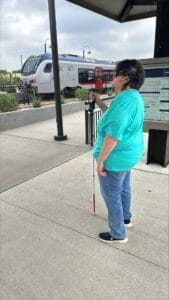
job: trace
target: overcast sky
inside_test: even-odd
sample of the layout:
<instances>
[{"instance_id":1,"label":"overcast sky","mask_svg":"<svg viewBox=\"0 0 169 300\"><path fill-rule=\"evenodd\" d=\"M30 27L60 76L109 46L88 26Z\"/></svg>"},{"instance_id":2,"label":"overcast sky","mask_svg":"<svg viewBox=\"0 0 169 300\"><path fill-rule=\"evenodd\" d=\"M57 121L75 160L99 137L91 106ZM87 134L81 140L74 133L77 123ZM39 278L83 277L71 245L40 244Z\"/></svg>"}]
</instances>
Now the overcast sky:
<instances>
[{"instance_id":1,"label":"overcast sky","mask_svg":"<svg viewBox=\"0 0 169 300\"><path fill-rule=\"evenodd\" d=\"M155 30L155 18L150 18L121 24L108 18L102 16L70 3L64 0L55 0L56 10L56 14L58 38L58 47L59 53L68 53L82 55L84 47L86 51L86 56L101 59L115 61L126 58L153 58ZM24 61L27 57L33 54L42 54L44 51L44 43L46 39L50 38L49 25L48 4L48 0L1 0L0 9L1 30L0 34L1 40L1 50L0 69L14 70L20 68L21 64L21 54ZM47 42L47 49L50 53L50 39ZM88 48L84 46L90 47L91 54L89 56L87 53Z\"/></svg>"}]
</instances>

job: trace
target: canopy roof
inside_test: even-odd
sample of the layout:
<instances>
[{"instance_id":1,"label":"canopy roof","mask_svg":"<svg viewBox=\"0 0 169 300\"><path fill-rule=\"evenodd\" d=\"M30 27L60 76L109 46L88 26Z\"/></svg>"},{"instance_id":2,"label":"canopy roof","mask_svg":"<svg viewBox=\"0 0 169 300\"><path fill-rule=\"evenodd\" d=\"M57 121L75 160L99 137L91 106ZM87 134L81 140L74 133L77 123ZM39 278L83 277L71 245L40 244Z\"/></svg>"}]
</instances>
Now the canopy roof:
<instances>
[{"instance_id":1,"label":"canopy roof","mask_svg":"<svg viewBox=\"0 0 169 300\"><path fill-rule=\"evenodd\" d=\"M81 6L95 12L115 20L121 22L123 22L135 20L149 17L153 17L156 16L157 6L157 0L68 0L67 1ZM159 1L165 1L163 0L158 0Z\"/></svg>"}]
</instances>

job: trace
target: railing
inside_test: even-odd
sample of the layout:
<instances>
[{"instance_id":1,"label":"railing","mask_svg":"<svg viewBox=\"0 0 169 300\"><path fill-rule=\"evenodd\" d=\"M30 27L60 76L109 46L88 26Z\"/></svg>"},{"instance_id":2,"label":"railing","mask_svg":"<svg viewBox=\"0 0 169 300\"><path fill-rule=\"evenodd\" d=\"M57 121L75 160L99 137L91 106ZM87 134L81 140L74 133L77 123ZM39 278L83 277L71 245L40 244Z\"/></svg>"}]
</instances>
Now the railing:
<instances>
[{"instance_id":1,"label":"railing","mask_svg":"<svg viewBox=\"0 0 169 300\"><path fill-rule=\"evenodd\" d=\"M95 108L95 103L91 100L87 100L89 101L85 101L85 144L91 145L92 147L94 142L97 137L97 130L96 132L97 123L99 119L102 114L102 112L100 108ZM109 98L106 98L102 101L108 101L112 100L112 97L107 97Z\"/></svg>"}]
</instances>

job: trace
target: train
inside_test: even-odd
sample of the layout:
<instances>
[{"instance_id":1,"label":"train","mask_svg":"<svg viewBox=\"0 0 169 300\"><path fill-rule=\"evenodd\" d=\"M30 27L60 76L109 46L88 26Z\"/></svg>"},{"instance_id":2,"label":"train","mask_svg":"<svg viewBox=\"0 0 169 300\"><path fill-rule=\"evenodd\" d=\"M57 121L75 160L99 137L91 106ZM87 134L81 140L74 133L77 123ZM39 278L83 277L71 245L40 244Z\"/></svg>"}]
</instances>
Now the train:
<instances>
[{"instance_id":1,"label":"train","mask_svg":"<svg viewBox=\"0 0 169 300\"><path fill-rule=\"evenodd\" d=\"M90 90L94 90L92 89L103 91L112 88L112 80L115 68L115 63L109 61L89 58L85 58L77 55L69 54L59 54L59 66L60 88L60 92L65 96L72 96L77 88L82 88ZM26 84L36 89L37 94L43 95L48 94L54 94L54 80L52 64L52 57L50 53L46 53L39 55L33 55L27 58L22 67L21 72L21 80Z\"/></svg>"}]
</instances>

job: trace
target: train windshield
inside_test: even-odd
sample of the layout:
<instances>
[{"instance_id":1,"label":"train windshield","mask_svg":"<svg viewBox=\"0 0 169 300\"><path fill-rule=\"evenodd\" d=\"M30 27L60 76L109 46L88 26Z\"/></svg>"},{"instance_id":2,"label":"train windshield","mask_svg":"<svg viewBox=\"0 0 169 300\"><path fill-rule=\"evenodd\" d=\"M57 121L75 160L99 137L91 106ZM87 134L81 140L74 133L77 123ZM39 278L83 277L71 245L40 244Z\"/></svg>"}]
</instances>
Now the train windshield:
<instances>
[{"instance_id":1,"label":"train windshield","mask_svg":"<svg viewBox=\"0 0 169 300\"><path fill-rule=\"evenodd\" d=\"M24 64L21 72L24 75L30 75L35 73L40 62L41 56L32 57L34 56L30 57L29 57Z\"/></svg>"}]
</instances>

